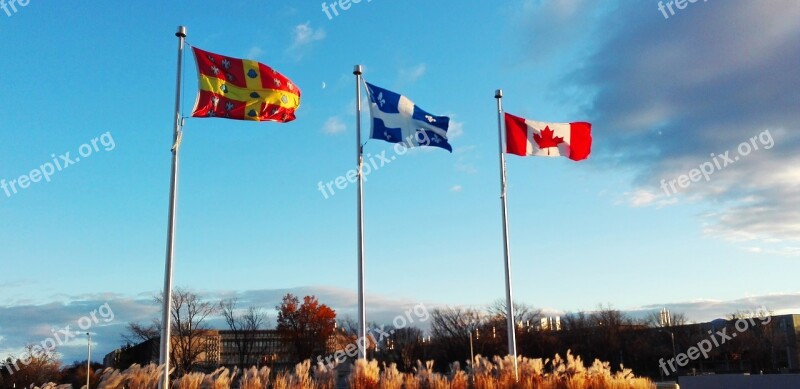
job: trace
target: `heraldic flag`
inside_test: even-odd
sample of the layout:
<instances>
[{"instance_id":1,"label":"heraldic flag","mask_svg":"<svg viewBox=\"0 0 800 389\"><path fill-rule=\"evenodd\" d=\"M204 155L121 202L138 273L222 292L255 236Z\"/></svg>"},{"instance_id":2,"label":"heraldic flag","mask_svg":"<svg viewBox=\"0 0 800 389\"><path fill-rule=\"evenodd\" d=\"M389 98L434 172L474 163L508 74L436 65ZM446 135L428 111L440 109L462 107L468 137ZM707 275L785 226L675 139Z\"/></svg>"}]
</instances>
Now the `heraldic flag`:
<instances>
[{"instance_id":1,"label":"heraldic flag","mask_svg":"<svg viewBox=\"0 0 800 389\"><path fill-rule=\"evenodd\" d=\"M234 58L212 53L192 47L198 69L199 89L192 117L215 117L242 120L288 122L295 120L295 111L300 105L300 90L291 80L268 66L252 60Z\"/></svg>"}]
</instances>

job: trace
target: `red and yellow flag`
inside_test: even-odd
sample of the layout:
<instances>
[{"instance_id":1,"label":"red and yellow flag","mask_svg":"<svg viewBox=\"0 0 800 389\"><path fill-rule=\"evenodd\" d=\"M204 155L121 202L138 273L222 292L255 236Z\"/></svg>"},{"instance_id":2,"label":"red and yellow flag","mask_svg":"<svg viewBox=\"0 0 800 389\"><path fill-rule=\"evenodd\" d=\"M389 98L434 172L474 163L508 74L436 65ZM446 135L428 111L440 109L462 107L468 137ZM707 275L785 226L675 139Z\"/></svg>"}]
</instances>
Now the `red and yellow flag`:
<instances>
[{"instance_id":1,"label":"red and yellow flag","mask_svg":"<svg viewBox=\"0 0 800 389\"><path fill-rule=\"evenodd\" d=\"M270 67L255 61L228 57L204 51L194 47L192 47L197 65L199 81L199 90L192 117L213 117L243 120L289 122L295 119L295 111L300 105L300 89L290 80Z\"/></svg>"}]
</instances>

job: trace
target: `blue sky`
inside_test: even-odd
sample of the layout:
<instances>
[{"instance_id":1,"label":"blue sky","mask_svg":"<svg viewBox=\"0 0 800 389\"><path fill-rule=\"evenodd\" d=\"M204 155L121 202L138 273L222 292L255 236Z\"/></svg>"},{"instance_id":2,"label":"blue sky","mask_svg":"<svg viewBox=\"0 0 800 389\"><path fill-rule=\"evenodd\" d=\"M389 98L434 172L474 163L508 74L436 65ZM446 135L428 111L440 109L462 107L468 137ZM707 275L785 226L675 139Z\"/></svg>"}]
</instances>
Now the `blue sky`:
<instances>
[{"instance_id":1,"label":"blue sky","mask_svg":"<svg viewBox=\"0 0 800 389\"><path fill-rule=\"evenodd\" d=\"M798 148L800 6L792 1L695 3L665 18L654 1L595 2L590 0L481 2L365 0L329 19L317 2L289 5L279 1L231 2L46 3L35 0L8 16L0 11L3 86L0 90L0 179L14 180L69 151L74 158L84 144L106 140L87 157L44 180L9 195L0 190L0 293L0 355L39 341L108 302L115 319L93 325L99 355L117 347L126 321L147 320L159 310L150 301L163 282L177 39L173 35L178 25L187 25L189 43L205 50L265 62L293 80L303 91L298 119L288 125L187 118L181 156L174 284L216 299L230 295L270 310L284 293L315 294L343 315L354 313L356 280L355 189L351 186L326 199L316 188L354 168L355 108L353 65L363 64L365 80L406 95L431 113L451 116L453 154L440 150L414 150L368 176L365 189L368 316L381 321L414 304L482 306L504 296L494 89L503 88L506 111L539 121L592 121L595 147L588 161L508 156L510 235L516 300L556 313L592 309L602 303L633 313L670 307L698 321L764 306L777 312L800 312L796 275L800 270L800 201ZM759 149L672 195L659 186L694 169L754 137ZM187 51L183 114L191 112L197 84L193 60ZM83 339L61 347L66 361L82 358ZM369 141L364 153L393 155L391 144Z\"/></svg>"}]
</instances>

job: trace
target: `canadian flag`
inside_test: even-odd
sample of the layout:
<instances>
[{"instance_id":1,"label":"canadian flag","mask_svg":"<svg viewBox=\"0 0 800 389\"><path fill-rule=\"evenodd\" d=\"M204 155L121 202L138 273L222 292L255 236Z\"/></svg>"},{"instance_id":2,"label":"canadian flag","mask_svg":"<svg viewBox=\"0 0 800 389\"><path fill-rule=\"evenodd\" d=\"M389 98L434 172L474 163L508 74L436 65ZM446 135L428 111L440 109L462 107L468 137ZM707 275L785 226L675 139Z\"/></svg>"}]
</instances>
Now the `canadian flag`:
<instances>
[{"instance_id":1,"label":"canadian flag","mask_svg":"<svg viewBox=\"0 0 800 389\"><path fill-rule=\"evenodd\" d=\"M587 159L591 151L592 138L591 133L591 124L587 122L561 123L548 123L529 120L506 113L505 114L507 153L523 156L564 156L576 161Z\"/></svg>"}]
</instances>

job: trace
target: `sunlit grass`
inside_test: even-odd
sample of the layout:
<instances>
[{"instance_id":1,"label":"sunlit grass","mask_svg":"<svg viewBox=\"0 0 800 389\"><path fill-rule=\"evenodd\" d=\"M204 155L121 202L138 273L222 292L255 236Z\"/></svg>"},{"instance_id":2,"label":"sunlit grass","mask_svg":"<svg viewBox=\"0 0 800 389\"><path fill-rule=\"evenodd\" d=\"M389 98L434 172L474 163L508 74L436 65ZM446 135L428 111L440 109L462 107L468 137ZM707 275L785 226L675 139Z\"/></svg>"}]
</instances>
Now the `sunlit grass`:
<instances>
[{"instance_id":1,"label":"sunlit grass","mask_svg":"<svg viewBox=\"0 0 800 389\"><path fill-rule=\"evenodd\" d=\"M569 351L564 358L558 355L550 359L531 359L520 356L517 360L519 378L515 378L513 357L487 359L477 355L474 365L463 369L457 362L450 365L447 374L437 373L431 360L425 363L419 361L411 373L400 372L395 364L380 366L377 361L355 361L346 380L348 388L357 389L650 389L654 386L648 379L635 377L630 369L612 370L609 363L596 360L588 367L579 356L573 356ZM229 389L233 387L244 389L336 389L336 371L321 364L312 367L310 360L296 365L294 369L273 374L269 368L251 368L240 372L221 368L211 373L191 373L172 381L172 389ZM98 389L156 389L162 370L154 365L142 367L135 365L122 372L112 369L104 369Z\"/></svg>"}]
</instances>

